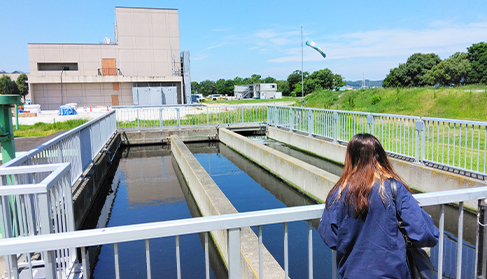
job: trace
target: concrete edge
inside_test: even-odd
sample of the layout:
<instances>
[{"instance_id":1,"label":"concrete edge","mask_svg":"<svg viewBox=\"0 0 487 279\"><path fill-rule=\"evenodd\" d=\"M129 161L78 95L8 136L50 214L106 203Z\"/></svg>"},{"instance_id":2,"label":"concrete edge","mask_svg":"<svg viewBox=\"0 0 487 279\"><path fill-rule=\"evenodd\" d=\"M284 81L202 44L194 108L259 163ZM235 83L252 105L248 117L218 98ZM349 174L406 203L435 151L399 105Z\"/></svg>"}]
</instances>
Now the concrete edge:
<instances>
[{"instance_id":1,"label":"concrete edge","mask_svg":"<svg viewBox=\"0 0 487 279\"><path fill-rule=\"evenodd\" d=\"M226 129L220 129L220 141L236 151L280 178L296 189L319 202L324 202L328 193L338 180L339 177L307 163L242 136Z\"/></svg>"},{"instance_id":2,"label":"concrete edge","mask_svg":"<svg viewBox=\"0 0 487 279\"><path fill-rule=\"evenodd\" d=\"M171 143L171 149L176 160L198 206L203 216L237 213L237 211L223 193L213 180L178 136L170 135ZM241 250L242 278L258 278L259 263L258 254L258 236L248 227L242 228L241 235ZM265 247L263 247L264 265L264 272L266 278L283 278L284 271L281 267L268 251ZM216 231L210 233L228 269L227 240L227 235L226 231Z\"/></svg>"},{"instance_id":3,"label":"concrete edge","mask_svg":"<svg viewBox=\"0 0 487 279\"><path fill-rule=\"evenodd\" d=\"M86 168L81 177L83 177L74 183L72 189L73 201L73 205L75 224L75 228L76 230L80 229L95 199L107 173L111 166L111 159L117 151L121 140L120 134L118 133L111 138L107 144L107 148L108 152L103 152L98 154L90 165Z\"/></svg>"},{"instance_id":4,"label":"concrete edge","mask_svg":"<svg viewBox=\"0 0 487 279\"><path fill-rule=\"evenodd\" d=\"M441 170L436 169L422 165L417 163L413 163L394 158L389 158L390 162L395 170L408 184L411 188L420 192L432 192L446 190L464 189L474 187L487 186L479 180ZM289 131L268 126L268 137L299 149L304 149L311 153L326 159L338 162L343 164L346 152L346 146L308 136L300 135ZM477 201L467 201L464 205L472 210L477 211Z\"/></svg>"}]
</instances>

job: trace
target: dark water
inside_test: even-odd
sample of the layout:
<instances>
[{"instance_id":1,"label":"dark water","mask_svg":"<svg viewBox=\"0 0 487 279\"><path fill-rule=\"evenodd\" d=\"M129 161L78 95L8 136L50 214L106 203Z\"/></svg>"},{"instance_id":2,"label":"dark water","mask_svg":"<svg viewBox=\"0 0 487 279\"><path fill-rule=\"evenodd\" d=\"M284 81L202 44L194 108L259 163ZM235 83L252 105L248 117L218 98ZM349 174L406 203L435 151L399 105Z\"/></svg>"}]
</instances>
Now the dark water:
<instances>
[{"instance_id":1,"label":"dark water","mask_svg":"<svg viewBox=\"0 0 487 279\"><path fill-rule=\"evenodd\" d=\"M85 224L84 228L103 227L111 227L152 222L173 220L193 217L189 208L195 205L189 205L186 200L188 192L184 185L180 185L178 177L179 168L175 170L171 153L166 146L150 146L146 147L126 148L122 153L118 166L114 166L115 170L111 184L106 192L106 198L101 209L98 218L91 217L91 222ZM153 278L177 278L175 237L150 240L151 273ZM204 249L198 235L180 236L181 269L183 278L197 278L205 274L204 255ZM146 268L145 242L140 240L135 242L122 243L118 244L119 254L120 273L122 278L146 278ZM105 245L90 250L93 278L115 278L113 245ZM210 273L211 278L215 278L212 269Z\"/></svg>"},{"instance_id":2,"label":"dark water","mask_svg":"<svg viewBox=\"0 0 487 279\"><path fill-rule=\"evenodd\" d=\"M118 155L119 160L115 160L108 182L99 193L100 202L96 203L91 216L85 224L85 228L106 227L188 218L200 216L192 196L167 146L147 146L128 148ZM215 143L188 144L188 146L239 212L305 205L314 203L265 170L249 161L223 144ZM288 225L289 237L289 270L291 278L303 278L308 276L307 222L296 222ZM202 237L197 235L180 236L182 278L202 278L205 271ZM152 274L153 278L165 277L176 278L176 257L175 238L150 240ZM119 244L120 270L122 278L133 278L146 277L145 245L144 241ZM446 234L444 267L447 278L454 278L456 257L457 209L452 207L446 207L445 229L450 232ZM113 244L89 249L93 278L115 278ZM316 231L313 229L313 258L315 278L331 278L331 252L321 240ZM463 269L464 278L472 278L473 266L472 245L475 241L476 216L465 214L464 228ZM265 246L282 266L284 265L283 224L263 226L263 237ZM303 153L271 140L259 138L265 144L337 175L341 175L341 167L322 159ZM227 278L226 271L214 247L210 245L211 278ZM434 217L439 216L437 207L424 208ZM437 250L432 249L433 262L437 265L435 261ZM313 220L313 227L317 227L319 221ZM252 228L256 234L258 228Z\"/></svg>"},{"instance_id":3,"label":"dark water","mask_svg":"<svg viewBox=\"0 0 487 279\"><path fill-rule=\"evenodd\" d=\"M285 183L219 142L204 146L188 144L188 146L202 166L203 166L230 201L239 212L243 212L314 204L314 202L299 193ZM303 221L288 224L289 277L294 278L308 278L308 223ZM331 251L322 241L315 229L312 234L313 244L313 272L316 278L327 278L331 277L332 264ZM275 225L263 226L263 242L266 247L282 267L284 267L284 232L282 223ZM254 232L258 234L257 227L253 227ZM313 224L316 229L318 224L317 220Z\"/></svg>"}]
</instances>

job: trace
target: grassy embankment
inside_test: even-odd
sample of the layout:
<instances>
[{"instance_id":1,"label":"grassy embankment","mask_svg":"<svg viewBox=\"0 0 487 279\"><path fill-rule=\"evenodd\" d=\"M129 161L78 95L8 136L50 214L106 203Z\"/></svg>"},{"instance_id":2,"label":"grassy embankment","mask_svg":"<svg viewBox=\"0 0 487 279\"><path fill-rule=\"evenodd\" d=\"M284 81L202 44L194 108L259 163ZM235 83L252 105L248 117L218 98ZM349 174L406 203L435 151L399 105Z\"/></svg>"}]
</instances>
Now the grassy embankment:
<instances>
[{"instance_id":1,"label":"grassy embankment","mask_svg":"<svg viewBox=\"0 0 487 279\"><path fill-rule=\"evenodd\" d=\"M453 88L447 88L375 89L370 89L350 91L319 91L305 97L308 107L329 109L416 116L481 121L487 121L487 85L471 85ZM430 123L426 128L427 139L426 137L425 153L426 159L437 160L442 163L451 164L468 169L483 171L487 170L486 159L487 155L484 147L487 141L487 135L483 128L469 126L468 131L465 125L458 126ZM412 150L408 144L414 142L414 124L405 124L396 126L397 122L385 119L389 124L386 129L375 132L380 134L383 145L393 148L402 147L401 154L406 150ZM363 132L365 123L355 121L353 117L345 119L354 127L356 126ZM342 137L350 138L351 134ZM301 103L296 102L296 107Z\"/></svg>"},{"instance_id":2,"label":"grassy embankment","mask_svg":"<svg viewBox=\"0 0 487 279\"><path fill-rule=\"evenodd\" d=\"M487 121L487 86L483 85L471 85L452 88L408 88L386 89L382 88L347 91L330 91L324 90L315 92L306 96L305 99L308 107L319 108L381 113L418 116L483 121ZM474 92L477 90L485 90L482 92Z\"/></svg>"},{"instance_id":3,"label":"grassy embankment","mask_svg":"<svg viewBox=\"0 0 487 279\"><path fill-rule=\"evenodd\" d=\"M19 130L15 130L15 125L14 128L14 137L37 137L46 136L50 135L59 131L65 131L70 130L83 124L89 121L86 119L74 119L72 120L68 120L64 122L50 123L44 123L40 122L33 125L19 125Z\"/></svg>"}]
</instances>

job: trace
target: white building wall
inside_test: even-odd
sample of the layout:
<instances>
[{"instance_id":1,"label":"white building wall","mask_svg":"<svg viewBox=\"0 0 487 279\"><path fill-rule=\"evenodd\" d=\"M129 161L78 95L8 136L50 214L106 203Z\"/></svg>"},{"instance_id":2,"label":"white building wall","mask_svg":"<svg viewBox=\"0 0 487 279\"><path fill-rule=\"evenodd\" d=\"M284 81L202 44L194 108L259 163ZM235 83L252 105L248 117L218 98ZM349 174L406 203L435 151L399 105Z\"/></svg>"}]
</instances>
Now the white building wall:
<instances>
[{"instance_id":1,"label":"white building wall","mask_svg":"<svg viewBox=\"0 0 487 279\"><path fill-rule=\"evenodd\" d=\"M41 105L41 109L58 109L61 104L76 103L80 106L104 105L112 105L112 95L118 95L119 105L133 105L132 88L135 83L142 82L152 82L173 83L177 84L178 94L178 99L181 99L180 52L179 40L178 11L174 9L160 9L130 8L116 7L115 12L116 16L117 44L28 44L30 68L29 81L32 101ZM52 70L38 71L38 63L77 63L77 70ZM110 75L100 75L99 71L102 67L102 59L115 59L115 67L120 70L116 76ZM113 90L113 83L119 83L119 91Z\"/></svg>"}]
</instances>

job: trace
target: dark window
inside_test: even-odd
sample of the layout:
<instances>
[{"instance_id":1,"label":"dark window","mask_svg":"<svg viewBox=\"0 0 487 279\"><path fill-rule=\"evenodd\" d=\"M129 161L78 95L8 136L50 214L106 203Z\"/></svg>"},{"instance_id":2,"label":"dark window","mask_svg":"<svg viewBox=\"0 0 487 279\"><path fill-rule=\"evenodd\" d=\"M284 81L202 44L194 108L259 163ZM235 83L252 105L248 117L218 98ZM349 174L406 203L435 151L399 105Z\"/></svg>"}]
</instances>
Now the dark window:
<instances>
[{"instance_id":1,"label":"dark window","mask_svg":"<svg viewBox=\"0 0 487 279\"><path fill-rule=\"evenodd\" d=\"M56 63L37 63L38 72L39 71L78 71L78 63L68 63L58 62Z\"/></svg>"}]
</instances>

